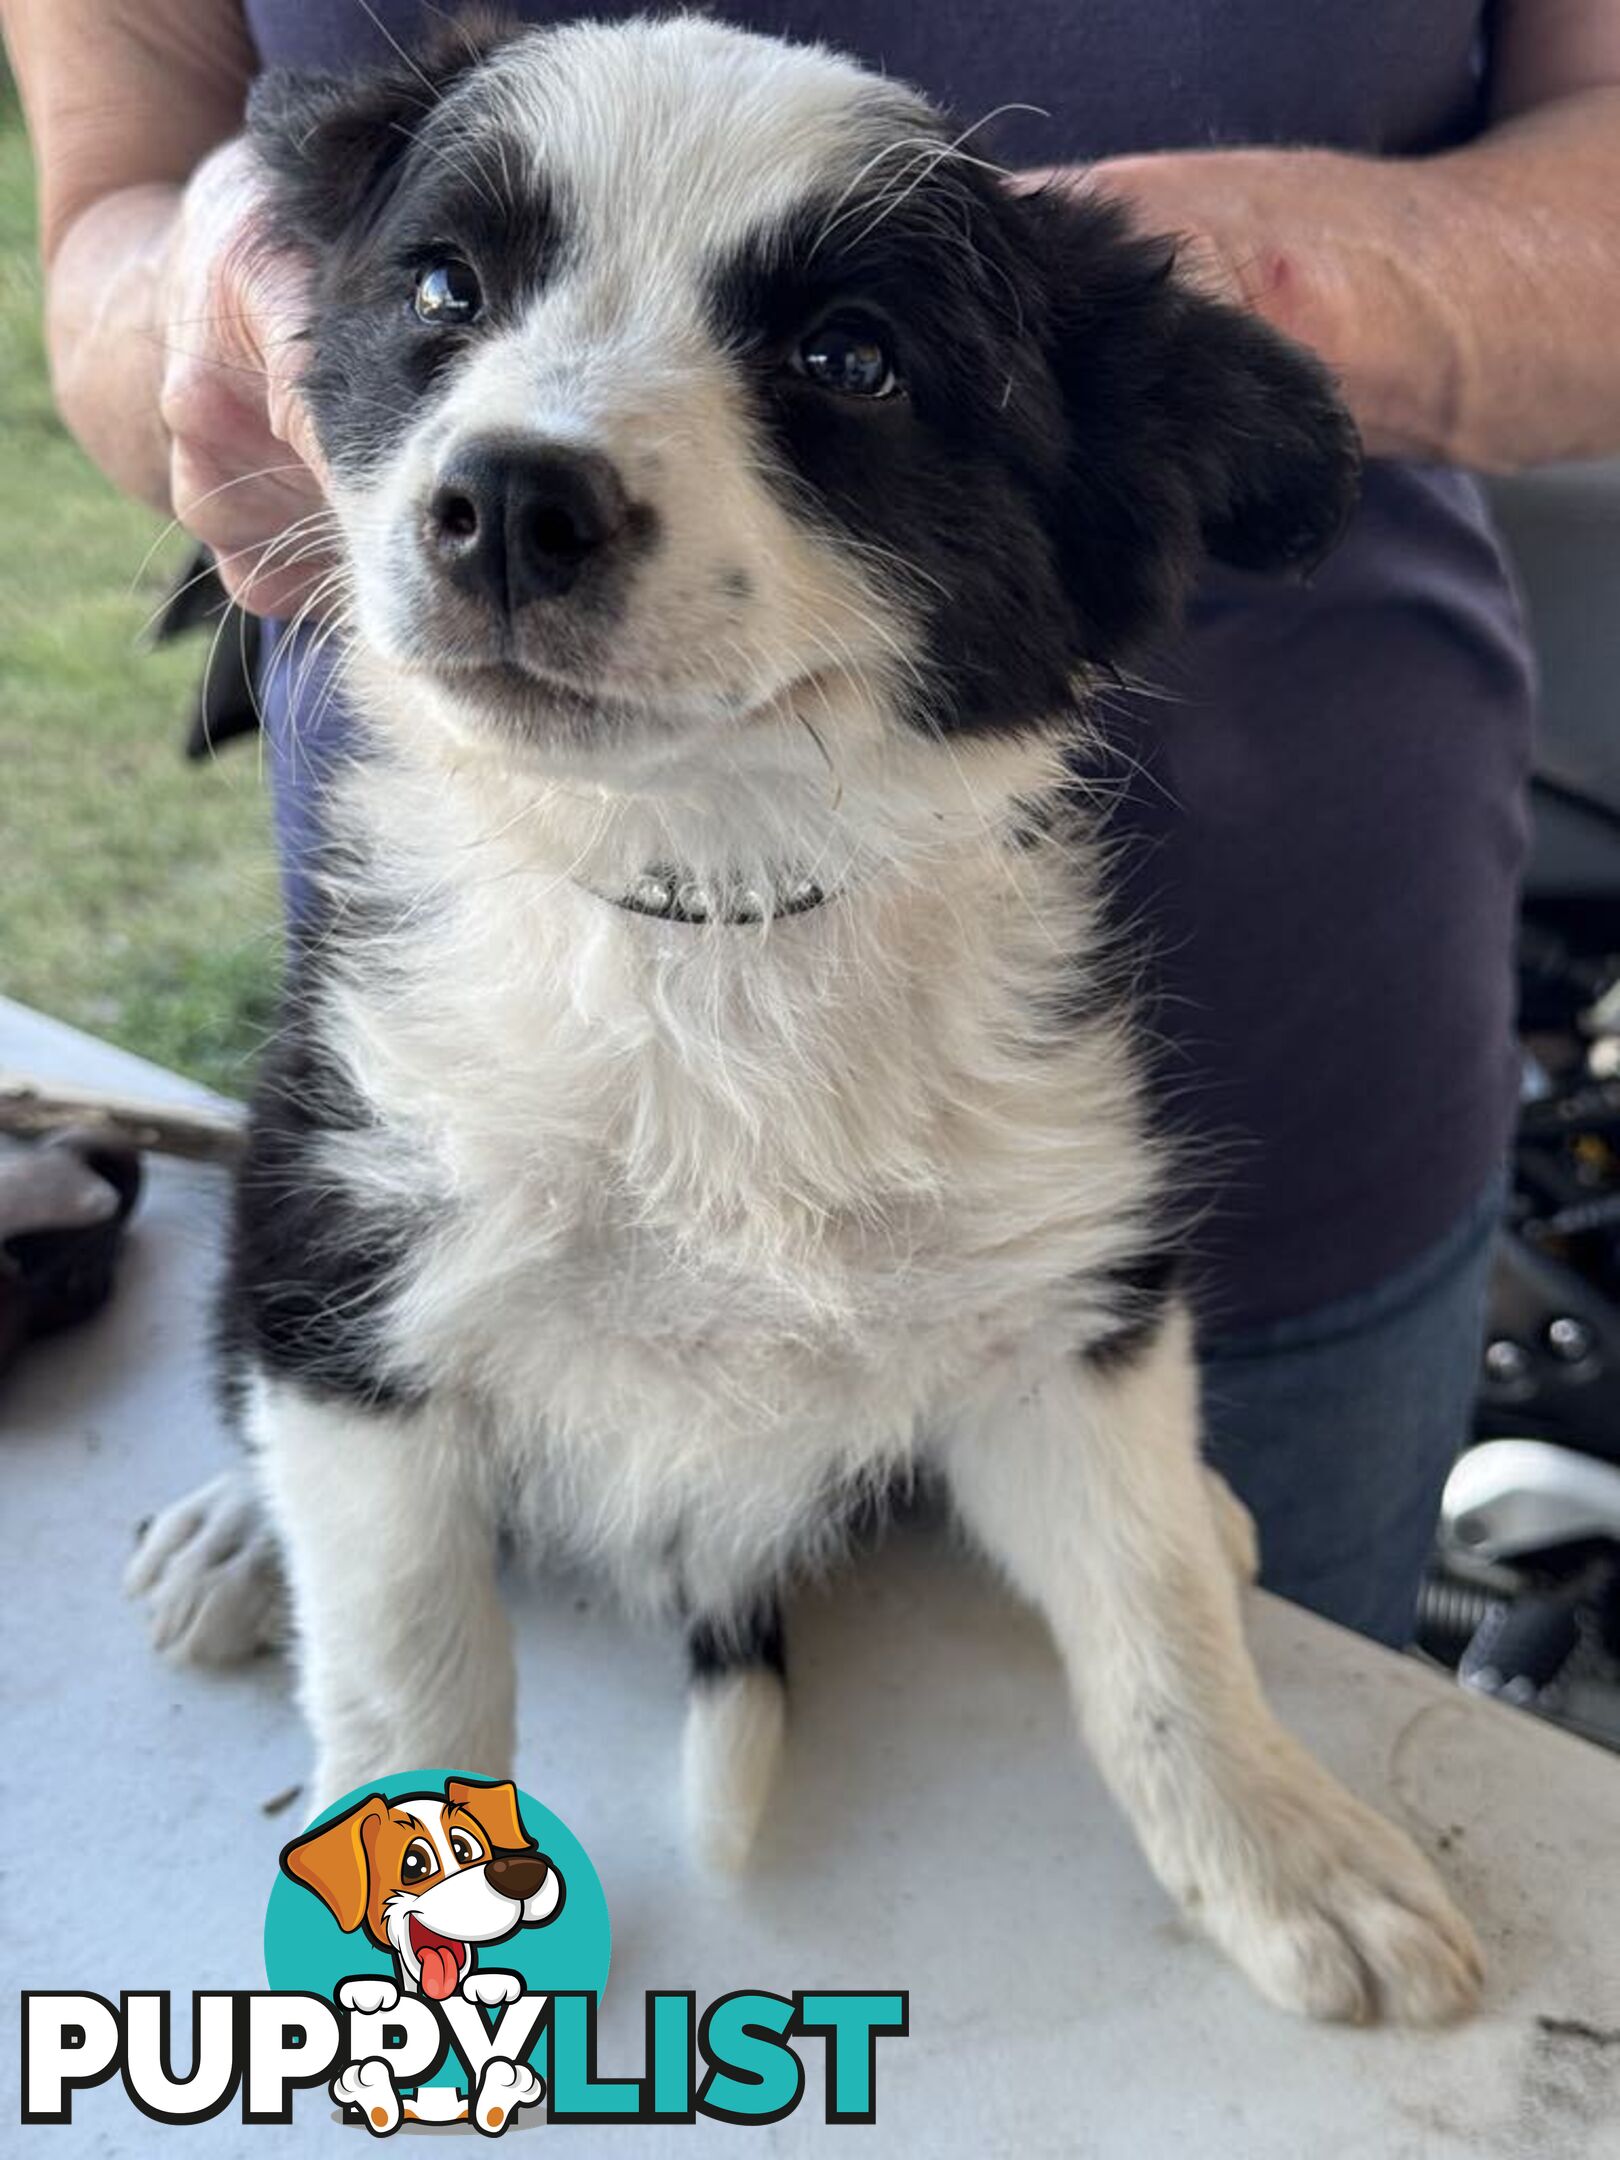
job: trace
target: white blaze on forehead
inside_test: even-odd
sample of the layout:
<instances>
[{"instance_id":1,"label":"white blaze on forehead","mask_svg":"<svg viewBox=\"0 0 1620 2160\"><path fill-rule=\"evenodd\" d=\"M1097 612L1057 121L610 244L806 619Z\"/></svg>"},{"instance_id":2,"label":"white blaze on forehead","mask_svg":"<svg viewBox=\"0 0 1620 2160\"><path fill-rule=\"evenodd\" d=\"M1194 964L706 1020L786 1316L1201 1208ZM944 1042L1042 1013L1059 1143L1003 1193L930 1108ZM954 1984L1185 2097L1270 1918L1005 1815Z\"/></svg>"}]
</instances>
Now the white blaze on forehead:
<instances>
[{"instance_id":1,"label":"white blaze on forehead","mask_svg":"<svg viewBox=\"0 0 1620 2160\"><path fill-rule=\"evenodd\" d=\"M440 1867L445 1872L454 1872L458 1865L450 1846L444 1823L445 1803L441 1800L415 1799L406 1811L421 1825L421 1830L434 1850Z\"/></svg>"},{"instance_id":2,"label":"white blaze on forehead","mask_svg":"<svg viewBox=\"0 0 1620 2160\"><path fill-rule=\"evenodd\" d=\"M531 434L608 450L638 492L663 449L685 450L707 493L716 487L715 469L744 455L728 380L714 365L711 281L751 236L771 231L808 203L832 205L869 175L874 186L903 172L928 113L918 100L834 54L689 19L621 25L581 24L519 36L453 94L427 147L448 170L470 170L506 199L529 191L554 203L557 253L537 296L511 328L480 343L430 414L422 441L430 458L464 434ZM752 523L748 501L717 499L708 506L716 525L741 533ZM498 287L500 262L479 265Z\"/></svg>"},{"instance_id":3,"label":"white blaze on forehead","mask_svg":"<svg viewBox=\"0 0 1620 2160\"><path fill-rule=\"evenodd\" d=\"M724 259L747 235L785 217L804 202L835 197L883 147L928 124L921 102L822 47L792 46L693 18L618 26L581 24L524 38L497 54L474 95L487 96L510 153L533 155L532 181L555 188L574 265L617 260L644 282L676 266L691 270Z\"/></svg>"}]
</instances>

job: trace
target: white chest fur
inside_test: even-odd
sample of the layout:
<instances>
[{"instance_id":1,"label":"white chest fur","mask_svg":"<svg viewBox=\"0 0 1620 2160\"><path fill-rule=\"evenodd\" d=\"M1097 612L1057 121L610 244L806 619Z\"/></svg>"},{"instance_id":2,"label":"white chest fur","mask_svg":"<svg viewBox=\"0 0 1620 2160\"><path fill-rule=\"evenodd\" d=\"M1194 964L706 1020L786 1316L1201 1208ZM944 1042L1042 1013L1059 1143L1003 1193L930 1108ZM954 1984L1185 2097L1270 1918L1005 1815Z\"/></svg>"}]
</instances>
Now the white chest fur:
<instances>
[{"instance_id":1,"label":"white chest fur","mask_svg":"<svg viewBox=\"0 0 1620 2160\"><path fill-rule=\"evenodd\" d=\"M463 1397L525 1511L636 1574L677 1535L732 1554L795 1545L835 1493L905 1465L918 1435L987 1365L1061 1318L1065 1346L1079 1346L1108 1319L1108 1272L1139 1252L1159 1173L1145 1138L1130 1045L1117 1014L1060 1021L1056 1003L1085 979L1091 910L1072 858L1052 844L1020 846L980 824L928 865L863 866L823 908L769 925L690 925L637 917L502 849L326 992L325 1027L378 1124L331 1144L331 1174L384 1209L428 1194L427 1223L388 1306L386 1355L419 1384Z\"/></svg>"}]
</instances>

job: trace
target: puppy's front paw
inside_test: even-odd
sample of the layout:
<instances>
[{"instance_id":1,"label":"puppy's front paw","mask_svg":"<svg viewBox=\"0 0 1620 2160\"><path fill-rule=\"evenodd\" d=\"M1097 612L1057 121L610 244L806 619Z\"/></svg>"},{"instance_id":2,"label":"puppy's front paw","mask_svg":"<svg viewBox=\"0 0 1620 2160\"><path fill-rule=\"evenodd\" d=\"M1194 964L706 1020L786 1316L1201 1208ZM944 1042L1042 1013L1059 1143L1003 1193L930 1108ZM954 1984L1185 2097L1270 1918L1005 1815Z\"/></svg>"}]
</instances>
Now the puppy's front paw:
<instances>
[{"instance_id":1,"label":"puppy's front paw","mask_svg":"<svg viewBox=\"0 0 1620 2160\"><path fill-rule=\"evenodd\" d=\"M463 1979L459 1991L465 2000L483 2006L501 2006L517 2001L524 1991L524 1982L518 1973L499 1970L473 1970Z\"/></svg>"},{"instance_id":2,"label":"puppy's front paw","mask_svg":"<svg viewBox=\"0 0 1620 2160\"><path fill-rule=\"evenodd\" d=\"M1477 2007L1484 1966L1474 1934L1412 1842L1304 1757L1250 1799L1241 1819L1241 1860L1209 1868L1188 1902L1195 1915L1266 1997L1286 2009L1318 2019L1363 2022L1381 2018L1424 2026L1454 2022Z\"/></svg>"},{"instance_id":3,"label":"puppy's front paw","mask_svg":"<svg viewBox=\"0 0 1620 2160\"><path fill-rule=\"evenodd\" d=\"M398 2128L401 2118L400 2104L389 2066L381 2057L352 2062L331 2082L330 2091L334 2104L357 2108L374 2136L387 2136Z\"/></svg>"},{"instance_id":4,"label":"puppy's front paw","mask_svg":"<svg viewBox=\"0 0 1620 2160\"><path fill-rule=\"evenodd\" d=\"M472 2116L477 2128L487 2135L497 2135L504 2131L520 2106L537 2104L543 2095L544 2087L541 2079L529 2066L496 2056L487 2061L479 2082Z\"/></svg>"},{"instance_id":5,"label":"puppy's front paw","mask_svg":"<svg viewBox=\"0 0 1620 2160\"><path fill-rule=\"evenodd\" d=\"M393 1980L385 1976L358 1976L341 1981L337 1994L338 2007L361 2014L385 2013L396 2008L400 2000L399 1989Z\"/></svg>"},{"instance_id":6,"label":"puppy's front paw","mask_svg":"<svg viewBox=\"0 0 1620 2160\"><path fill-rule=\"evenodd\" d=\"M285 1625L284 1596L278 1547L249 1471L230 1470L179 1500L142 1527L124 1579L125 1594L145 1605L153 1647L178 1661L209 1666L238 1664L281 1641Z\"/></svg>"}]
</instances>

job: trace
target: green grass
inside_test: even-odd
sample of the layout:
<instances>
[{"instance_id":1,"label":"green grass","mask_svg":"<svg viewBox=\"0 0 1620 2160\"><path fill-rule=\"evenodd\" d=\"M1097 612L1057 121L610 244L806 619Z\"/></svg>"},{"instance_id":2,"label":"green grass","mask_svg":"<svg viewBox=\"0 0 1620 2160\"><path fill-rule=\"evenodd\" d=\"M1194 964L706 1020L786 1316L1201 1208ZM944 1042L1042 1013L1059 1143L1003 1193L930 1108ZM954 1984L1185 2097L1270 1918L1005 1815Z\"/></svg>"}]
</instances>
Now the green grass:
<instances>
[{"instance_id":1,"label":"green grass","mask_svg":"<svg viewBox=\"0 0 1620 2160\"><path fill-rule=\"evenodd\" d=\"M10 87L0 81L0 991L226 1089L240 1092L272 1011L279 931L267 807L254 744L231 744L214 764L185 764L180 739L206 655L206 637L150 654L140 637L185 549L173 535L152 554L161 529L149 512L118 499L66 435L51 406L40 328L41 297L27 151Z\"/></svg>"}]
</instances>

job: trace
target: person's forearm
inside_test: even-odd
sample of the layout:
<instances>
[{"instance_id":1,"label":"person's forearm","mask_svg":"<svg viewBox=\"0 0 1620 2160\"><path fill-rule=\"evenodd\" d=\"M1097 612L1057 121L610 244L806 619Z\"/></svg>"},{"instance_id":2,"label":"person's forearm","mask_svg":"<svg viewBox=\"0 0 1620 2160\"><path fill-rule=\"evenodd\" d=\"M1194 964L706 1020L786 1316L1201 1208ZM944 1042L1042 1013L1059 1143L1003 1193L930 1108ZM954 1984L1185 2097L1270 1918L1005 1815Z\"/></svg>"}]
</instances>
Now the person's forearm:
<instances>
[{"instance_id":1,"label":"person's forearm","mask_svg":"<svg viewBox=\"0 0 1620 2160\"><path fill-rule=\"evenodd\" d=\"M165 356L160 297L180 190L156 183L119 190L84 209L60 238L50 273L47 313L47 342L56 398L65 422L88 454L119 489L166 512L171 508L169 439L160 417L160 387Z\"/></svg>"},{"instance_id":2,"label":"person's forearm","mask_svg":"<svg viewBox=\"0 0 1620 2160\"><path fill-rule=\"evenodd\" d=\"M0 25L19 88L36 158L40 238L47 279L47 342L59 404L74 433L117 485L157 505L169 504L168 454L159 407L165 349L178 326L163 325L163 287L180 190L209 153L238 130L256 57L239 0L0 0Z\"/></svg>"},{"instance_id":3,"label":"person's forearm","mask_svg":"<svg viewBox=\"0 0 1620 2160\"><path fill-rule=\"evenodd\" d=\"M1423 159L1385 159L1323 150L1266 148L1172 153L1107 161L1092 170L1088 182L1124 196L1145 229L1186 235L1183 269L1315 349L1337 373L1370 453L1501 469L1620 451L1620 88L1581 90L1501 123L1465 148Z\"/></svg>"},{"instance_id":4,"label":"person's forearm","mask_svg":"<svg viewBox=\"0 0 1620 2160\"><path fill-rule=\"evenodd\" d=\"M1375 422L1427 453L1488 470L1620 452L1620 89L1597 88L1510 120L1461 150L1422 163L1386 165L1382 171L1401 192L1401 277L1431 315L1447 364L1428 382L1407 365L1397 337L1381 350L1370 340L1361 367Z\"/></svg>"}]
</instances>

